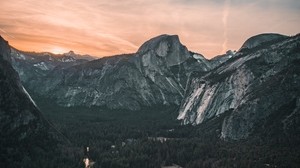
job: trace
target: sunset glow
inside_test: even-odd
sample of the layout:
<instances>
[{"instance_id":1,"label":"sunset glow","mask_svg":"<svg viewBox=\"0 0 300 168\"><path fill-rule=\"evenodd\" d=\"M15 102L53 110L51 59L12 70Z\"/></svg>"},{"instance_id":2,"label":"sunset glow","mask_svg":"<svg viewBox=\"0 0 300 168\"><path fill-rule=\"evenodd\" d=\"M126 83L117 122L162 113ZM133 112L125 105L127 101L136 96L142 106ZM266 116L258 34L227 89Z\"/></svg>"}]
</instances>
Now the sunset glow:
<instances>
[{"instance_id":1,"label":"sunset glow","mask_svg":"<svg viewBox=\"0 0 300 168\"><path fill-rule=\"evenodd\" d=\"M161 34L178 34L182 42L192 51L198 52L209 58L225 52L229 49L235 50L239 48L246 39L257 34L269 32L293 35L300 32L300 1L296 0L266 0L262 1L258 0L249 1L227 0L214 0L210 1L200 0L122 0L124 1L114 0L107 1L101 0L20 0L11 0L9 1L1 0L0 5L0 33L10 44L18 49L29 51L47 51L56 53L65 52L71 50L81 54L88 54L100 57L124 53L131 53L136 52L139 46L148 39Z\"/></svg>"},{"instance_id":2,"label":"sunset glow","mask_svg":"<svg viewBox=\"0 0 300 168\"><path fill-rule=\"evenodd\" d=\"M50 52L55 54L59 54L68 52L68 50L60 48L61 47L56 47L52 49L48 52Z\"/></svg>"}]
</instances>

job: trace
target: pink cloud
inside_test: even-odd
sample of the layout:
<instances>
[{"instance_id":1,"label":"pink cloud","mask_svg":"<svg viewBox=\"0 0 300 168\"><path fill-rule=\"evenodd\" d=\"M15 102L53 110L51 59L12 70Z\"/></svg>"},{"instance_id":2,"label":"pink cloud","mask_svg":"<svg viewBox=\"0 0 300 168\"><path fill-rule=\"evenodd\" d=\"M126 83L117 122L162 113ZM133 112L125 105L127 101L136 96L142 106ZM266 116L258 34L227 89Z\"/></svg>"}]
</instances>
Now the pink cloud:
<instances>
[{"instance_id":1,"label":"pink cloud","mask_svg":"<svg viewBox=\"0 0 300 168\"><path fill-rule=\"evenodd\" d=\"M168 0L162 1L154 0L150 1L132 0L117 1L83 0L74 1L68 0L55 0L51 1L35 0L28 0L24 1L14 0L0 2L0 32L14 47L24 50L31 50L40 51L55 47L98 56L105 56L123 53L134 53L143 42L155 36L162 34L178 34L183 42L190 50L201 53L210 58L223 52L229 49L238 49L247 38L253 35L265 32L276 32L290 35L299 33L300 21L300 15L298 10L293 9L292 0L287 1L291 3L283 3L277 0L266 8L262 8L268 1L261 2L257 1L238 3L234 0L229 4L224 12L224 1L219 0L209 1L202 1Z\"/></svg>"}]
</instances>

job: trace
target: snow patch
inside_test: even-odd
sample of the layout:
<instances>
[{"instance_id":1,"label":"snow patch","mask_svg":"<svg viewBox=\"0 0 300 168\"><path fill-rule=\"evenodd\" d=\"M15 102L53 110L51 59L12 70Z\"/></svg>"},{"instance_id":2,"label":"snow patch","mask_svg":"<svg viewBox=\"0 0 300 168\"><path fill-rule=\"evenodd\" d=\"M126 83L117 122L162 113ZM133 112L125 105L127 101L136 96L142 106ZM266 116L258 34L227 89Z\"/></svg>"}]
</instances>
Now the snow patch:
<instances>
[{"instance_id":1,"label":"snow patch","mask_svg":"<svg viewBox=\"0 0 300 168\"><path fill-rule=\"evenodd\" d=\"M72 62L76 61L76 59L72 57L64 57L60 60L63 62Z\"/></svg>"},{"instance_id":2,"label":"snow patch","mask_svg":"<svg viewBox=\"0 0 300 168\"><path fill-rule=\"evenodd\" d=\"M45 71L48 70L49 70L49 69L45 63L46 62L39 62L41 63L37 63L32 66L34 66L40 69Z\"/></svg>"}]
</instances>

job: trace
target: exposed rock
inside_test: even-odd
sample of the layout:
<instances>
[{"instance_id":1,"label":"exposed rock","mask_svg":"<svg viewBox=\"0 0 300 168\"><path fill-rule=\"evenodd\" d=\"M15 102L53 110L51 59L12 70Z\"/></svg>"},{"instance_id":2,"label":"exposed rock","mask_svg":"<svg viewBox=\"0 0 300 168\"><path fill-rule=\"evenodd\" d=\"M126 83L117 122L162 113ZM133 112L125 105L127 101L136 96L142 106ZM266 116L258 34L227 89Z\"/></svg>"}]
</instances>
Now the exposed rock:
<instances>
[{"instance_id":1,"label":"exposed rock","mask_svg":"<svg viewBox=\"0 0 300 168\"><path fill-rule=\"evenodd\" d=\"M171 35L162 35L151 39L143 44L138 50L139 55L143 55L146 53L153 55L156 55L160 57L165 57L164 59L167 66L171 66L180 64L187 60L190 56L190 54L186 47L181 44L177 35L169 36Z\"/></svg>"},{"instance_id":2,"label":"exposed rock","mask_svg":"<svg viewBox=\"0 0 300 168\"><path fill-rule=\"evenodd\" d=\"M180 43L178 36L161 35L145 42L135 54L131 54L108 57L65 68L56 67L45 75L41 75L33 80L26 80L26 77L22 78L25 85L32 91L41 96L53 99L59 104L63 106L102 106L114 109L124 109L137 110L143 107L167 105L179 105L183 97L186 82L190 73L194 71L206 71L210 70L208 62L203 56L201 61L192 57L192 53L187 50L187 48ZM25 76L31 76L23 70L17 70Z\"/></svg>"},{"instance_id":3,"label":"exposed rock","mask_svg":"<svg viewBox=\"0 0 300 168\"><path fill-rule=\"evenodd\" d=\"M289 37L284 35L273 33L266 33L264 34L260 34L252 37L245 41L241 48L242 49L246 49L244 48L250 49L258 46L264 43L269 42L276 40L281 40Z\"/></svg>"},{"instance_id":4,"label":"exposed rock","mask_svg":"<svg viewBox=\"0 0 300 168\"><path fill-rule=\"evenodd\" d=\"M230 60L203 76L193 76L190 80L188 84L186 93L181 105L178 119L183 121L184 124L200 124L204 121L218 116L228 111L232 112L225 118L222 129L221 137L227 139L240 139L245 138L251 134L255 126L287 103L299 99L300 93L300 71L299 67L300 55L300 36L296 36L290 38L275 42L260 49L245 53L237 53L236 57Z\"/></svg>"}]
</instances>

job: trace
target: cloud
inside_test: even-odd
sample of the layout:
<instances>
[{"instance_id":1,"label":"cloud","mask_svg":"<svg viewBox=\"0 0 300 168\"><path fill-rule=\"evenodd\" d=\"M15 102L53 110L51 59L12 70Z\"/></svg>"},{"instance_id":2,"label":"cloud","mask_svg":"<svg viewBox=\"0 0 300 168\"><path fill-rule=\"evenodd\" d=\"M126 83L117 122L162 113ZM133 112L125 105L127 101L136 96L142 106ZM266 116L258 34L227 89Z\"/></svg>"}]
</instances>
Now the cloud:
<instances>
[{"instance_id":1,"label":"cloud","mask_svg":"<svg viewBox=\"0 0 300 168\"><path fill-rule=\"evenodd\" d=\"M26 0L20 1L18 0L0 1L0 33L14 46L23 50L33 50L40 51L56 46L67 49L73 50L80 53L85 53L100 56L112 55L122 53L135 52L142 43L155 36L162 34L178 34L181 40L190 50L201 53L208 57L214 56L229 49L238 49L245 39L253 35L264 32L277 32L287 34L294 34L298 33L300 25L300 17L299 13L300 1L292 0L283 1L279 0L251 1L247 0L213 0L211 1L201 0L122 0L124 1L114 0L107 1L101 0L78 0L74 1L68 0Z\"/></svg>"},{"instance_id":2,"label":"cloud","mask_svg":"<svg viewBox=\"0 0 300 168\"><path fill-rule=\"evenodd\" d=\"M228 42L228 36L227 29L228 19L230 8L230 6L231 0L225 0L224 4L223 15L222 21L223 23L223 35L224 41L222 45L222 52L219 54L225 53L228 48L227 44Z\"/></svg>"},{"instance_id":3,"label":"cloud","mask_svg":"<svg viewBox=\"0 0 300 168\"><path fill-rule=\"evenodd\" d=\"M4 30L0 28L0 31L4 33L8 36L14 39L16 38L14 36L9 34L9 33Z\"/></svg>"}]
</instances>

